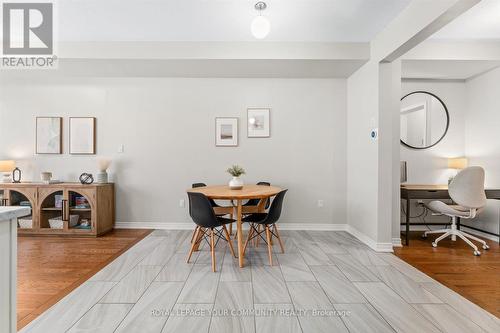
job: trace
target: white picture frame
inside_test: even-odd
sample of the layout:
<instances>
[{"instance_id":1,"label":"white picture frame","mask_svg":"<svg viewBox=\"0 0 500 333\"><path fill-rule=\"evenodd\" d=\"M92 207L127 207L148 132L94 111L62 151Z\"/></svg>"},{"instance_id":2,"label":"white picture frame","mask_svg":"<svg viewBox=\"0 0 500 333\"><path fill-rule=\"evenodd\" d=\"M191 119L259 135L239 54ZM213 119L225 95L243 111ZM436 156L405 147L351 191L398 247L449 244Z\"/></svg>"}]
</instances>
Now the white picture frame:
<instances>
[{"instance_id":1,"label":"white picture frame","mask_svg":"<svg viewBox=\"0 0 500 333\"><path fill-rule=\"evenodd\" d=\"M36 154L62 154L62 117L36 117L35 151Z\"/></svg>"},{"instance_id":2,"label":"white picture frame","mask_svg":"<svg viewBox=\"0 0 500 333\"><path fill-rule=\"evenodd\" d=\"M215 133L216 137L215 138L215 145L219 147L225 147L238 146L238 118L226 117L216 117L215 120L215 127L216 125Z\"/></svg>"},{"instance_id":3,"label":"white picture frame","mask_svg":"<svg viewBox=\"0 0 500 333\"><path fill-rule=\"evenodd\" d=\"M270 137L270 108L247 108L247 138L266 138Z\"/></svg>"},{"instance_id":4,"label":"white picture frame","mask_svg":"<svg viewBox=\"0 0 500 333\"><path fill-rule=\"evenodd\" d=\"M69 153L75 155L91 155L96 153L96 132L95 130L96 118L92 117L69 117Z\"/></svg>"}]
</instances>

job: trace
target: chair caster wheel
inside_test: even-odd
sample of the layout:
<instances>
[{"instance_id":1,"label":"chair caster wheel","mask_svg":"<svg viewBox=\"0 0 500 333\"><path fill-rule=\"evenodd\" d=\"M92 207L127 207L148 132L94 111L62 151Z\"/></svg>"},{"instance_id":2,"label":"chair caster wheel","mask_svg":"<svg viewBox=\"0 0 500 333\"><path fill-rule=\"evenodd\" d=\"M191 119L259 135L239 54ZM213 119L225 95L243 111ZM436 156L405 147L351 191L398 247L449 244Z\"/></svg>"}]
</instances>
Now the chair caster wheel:
<instances>
[{"instance_id":1,"label":"chair caster wheel","mask_svg":"<svg viewBox=\"0 0 500 333\"><path fill-rule=\"evenodd\" d=\"M424 233L424 234L421 235L421 238L425 239L429 237Z\"/></svg>"},{"instance_id":2,"label":"chair caster wheel","mask_svg":"<svg viewBox=\"0 0 500 333\"><path fill-rule=\"evenodd\" d=\"M489 250L489 246L487 245L483 245L483 249L485 250Z\"/></svg>"},{"instance_id":3,"label":"chair caster wheel","mask_svg":"<svg viewBox=\"0 0 500 333\"><path fill-rule=\"evenodd\" d=\"M482 253L476 250L472 253L476 256L480 256L481 254Z\"/></svg>"},{"instance_id":4,"label":"chair caster wheel","mask_svg":"<svg viewBox=\"0 0 500 333\"><path fill-rule=\"evenodd\" d=\"M432 241L432 246L435 247L437 247L437 243L433 242Z\"/></svg>"}]
</instances>

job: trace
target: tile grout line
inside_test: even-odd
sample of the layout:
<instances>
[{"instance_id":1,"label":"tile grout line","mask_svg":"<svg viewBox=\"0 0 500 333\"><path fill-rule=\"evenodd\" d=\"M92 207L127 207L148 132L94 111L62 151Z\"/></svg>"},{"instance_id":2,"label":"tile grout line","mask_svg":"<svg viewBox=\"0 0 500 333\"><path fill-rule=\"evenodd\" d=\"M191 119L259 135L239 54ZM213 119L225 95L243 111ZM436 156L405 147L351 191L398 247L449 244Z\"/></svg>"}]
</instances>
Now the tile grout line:
<instances>
[{"instance_id":1,"label":"tile grout line","mask_svg":"<svg viewBox=\"0 0 500 333\"><path fill-rule=\"evenodd\" d=\"M197 263L195 262L194 262L188 275L183 283L182 288L180 288L180 290L175 301L172 306L170 310L171 311L174 309L177 304L181 304L183 303L178 303L178 300L187 282L190 275L191 275L194 268L194 265ZM161 328L160 333L163 332L164 329L167 324L169 319L170 319L170 313L169 315L165 321L165 322ZM199 253L198 256L196 260L197 261L199 257ZM178 249L180 249L180 246L182 245L179 245ZM189 234L190 233L186 234L189 235ZM187 239L188 235L186 238ZM182 243L181 241L180 244Z\"/></svg>"},{"instance_id":2,"label":"tile grout line","mask_svg":"<svg viewBox=\"0 0 500 333\"><path fill-rule=\"evenodd\" d=\"M147 253L136 264L118 281L99 281L101 280L95 281L88 280L84 282L86 283L91 282L98 282L105 283L114 282L115 284L95 303L88 309L75 321L71 324L71 326L64 332L67 332L81 319L97 304L99 304L100 301L119 283L133 270L137 267L142 260L147 256ZM146 236L140 241L135 244L129 249L116 258L115 259L115 260L119 258L133 248L142 241L148 237ZM121 322L125 319L126 315L125 315L118 325L114 331L120 326ZM109 263L109 264L102 268L103 269L110 265L112 262ZM127 316L128 314L132 308L129 308L131 309L127 312ZM140 299L144 293L138 298ZM101 271L97 272L96 273L96 274L100 272ZM138 302L132 304L134 304L134 305ZM132 303L127 303L130 304Z\"/></svg>"},{"instance_id":3,"label":"tile grout line","mask_svg":"<svg viewBox=\"0 0 500 333\"><path fill-rule=\"evenodd\" d=\"M155 280L161 272L166 265L167 265L168 261L162 266L162 270L161 268L158 273L152 280L148 286L134 304L135 305L131 307L127 313L118 324L114 330L112 331L115 332L119 328L122 323L129 314L131 311L135 306L142 298L146 292L150 287L153 282L155 282ZM146 256L144 256L140 262L142 262ZM137 266L140 264L138 263L136 266ZM172 254L171 258L173 256ZM170 261L171 257L169 260Z\"/></svg>"},{"instance_id":4,"label":"tile grout line","mask_svg":"<svg viewBox=\"0 0 500 333\"><path fill-rule=\"evenodd\" d=\"M218 273L219 275L213 303L212 304L212 313L210 317L207 333L210 332L211 326L212 325L213 313L217 299L217 295L218 293L222 275L222 271L225 258L225 254L227 250L227 246L224 251L224 253L221 264L221 272ZM215 248L214 251L215 253ZM216 267L217 269L217 264Z\"/></svg>"}]
</instances>

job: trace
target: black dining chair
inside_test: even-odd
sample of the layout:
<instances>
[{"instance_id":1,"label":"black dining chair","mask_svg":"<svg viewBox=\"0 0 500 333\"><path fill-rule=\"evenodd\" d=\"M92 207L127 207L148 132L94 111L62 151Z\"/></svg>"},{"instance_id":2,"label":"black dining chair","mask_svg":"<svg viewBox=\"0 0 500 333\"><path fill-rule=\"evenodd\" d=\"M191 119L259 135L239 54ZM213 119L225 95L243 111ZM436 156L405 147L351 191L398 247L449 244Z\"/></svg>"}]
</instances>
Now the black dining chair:
<instances>
[{"instance_id":1,"label":"black dining chair","mask_svg":"<svg viewBox=\"0 0 500 333\"><path fill-rule=\"evenodd\" d=\"M193 183L192 186L192 188L206 187L207 185L204 183ZM210 203L212 207L220 207L213 199L209 199Z\"/></svg>"},{"instance_id":2,"label":"black dining chair","mask_svg":"<svg viewBox=\"0 0 500 333\"><path fill-rule=\"evenodd\" d=\"M266 244L267 242L269 261L272 267L272 238L274 235L278 240L283 254L284 252L284 247L280 237L276 222L280 219L284 198L287 190L283 190L277 194L272 202L268 213L258 213L250 214L241 220L250 224L250 228L247 239L244 245L243 254L244 255L249 242L254 238L259 237L263 239ZM256 227L263 226L263 231ZM266 234L266 239L261 234L265 232Z\"/></svg>"},{"instance_id":3,"label":"black dining chair","mask_svg":"<svg viewBox=\"0 0 500 333\"><path fill-rule=\"evenodd\" d=\"M225 225L234 222L234 220L215 215L209 199L204 194L200 193L188 192L189 202L189 212L191 217L196 224L194 235L190 250L188 255L187 262L189 262L193 252L200 244L204 240L209 244L212 258L212 269L214 273L216 270L215 248L220 239L227 241L232 255L236 257L229 233ZM217 236L217 242L215 239Z\"/></svg>"},{"instance_id":4,"label":"black dining chair","mask_svg":"<svg viewBox=\"0 0 500 333\"><path fill-rule=\"evenodd\" d=\"M261 199L250 199L249 201L242 205L245 206L258 206L258 203L259 205ZM261 181L256 184L256 185L267 186L271 186L271 183L269 182ZM266 211L269 207L270 205L270 199L268 198L266 200L265 207ZM257 241L259 240L257 237L255 245L258 246L259 242ZM231 235L232 235L232 229L231 226L229 230ZM260 231L260 225L256 228Z\"/></svg>"},{"instance_id":5,"label":"black dining chair","mask_svg":"<svg viewBox=\"0 0 500 333\"><path fill-rule=\"evenodd\" d=\"M261 199L251 199L242 206L256 206L259 204L260 200ZM271 186L272 185L268 182L264 182L263 181L259 182L255 185L267 186ZM265 205L265 209L268 209L270 205L270 201L268 200L267 200Z\"/></svg>"},{"instance_id":6,"label":"black dining chair","mask_svg":"<svg viewBox=\"0 0 500 333\"><path fill-rule=\"evenodd\" d=\"M209 199L210 203L212 207L222 207L227 209L231 209L232 207L226 206L222 206L217 204L213 199ZM207 185L204 183L200 183L194 183L192 184L192 188L206 187ZM216 214L218 216L222 216L229 215L232 220L233 218L233 214L232 209L231 212ZM232 235L232 224L231 222L229 229L230 235ZM193 233L191 241L192 241L194 237L194 233Z\"/></svg>"}]
</instances>

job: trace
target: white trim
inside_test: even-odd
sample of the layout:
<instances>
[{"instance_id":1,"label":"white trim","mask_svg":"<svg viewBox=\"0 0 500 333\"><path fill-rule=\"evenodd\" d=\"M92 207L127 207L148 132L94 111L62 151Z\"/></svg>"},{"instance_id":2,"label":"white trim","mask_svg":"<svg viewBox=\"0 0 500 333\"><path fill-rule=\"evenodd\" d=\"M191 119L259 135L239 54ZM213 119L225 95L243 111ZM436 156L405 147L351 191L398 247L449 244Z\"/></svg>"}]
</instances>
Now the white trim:
<instances>
[{"instance_id":1,"label":"white trim","mask_svg":"<svg viewBox=\"0 0 500 333\"><path fill-rule=\"evenodd\" d=\"M331 224L311 223L281 223L278 227L282 230L300 230L321 231L347 231L347 224Z\"/></svg>"},{"instance_id":2,"label":"white trim","mask_svg":"<svg viewBox=\"0 0 500 333\"><path fill-rule=\"evenodd\" d=\"M467 228L468 227L462 224L461 223L460 227L466 229L465 231L468 233L485 238L486 239L498 242L499 241L499 237L492 235L487 234L482 232ZM413 225L415 226L410 226L410 231L423 231L443 229L443 226L438 226L432 225L430 229L425 226L425 225L420 226L418 225ZM402 226L401 231L404 231L404 226Z\"/></svg>"},{"instance_id":3,"label":"white trim","mask_svg":"<svg viewBox=\"0 0 500 333\"><path fill-rule=\"evenodd\" d=\"M194 223L186 222L174 223L176 222L115 222L115 228L120 229L152 229L175 230L192 230L194 227ZM330 231L347 231L347 224L340 224L306 223L279 223L280 230L307 230Z\"/></svg>"},{"instance_id":4,"label":"white trim","mask_svg":"<svg viewBox=\"0 0 500 333\"><path fill-rule=\"evenodd\" d=\"M377 252L393 252L393 246L400 246L401 240L399 239L399 243L394 244L395 238L392 243L377 243L370 238L351 226L344 224L309 223L280 223L279 225L281 230L294 230L327 231L346 231ZM115 228L120 229L153 229L176 230L192 230L194 225L193 223L182 222L178 223L170 222L166 223L158 222L115 222Z\"/></svg>"},{"instance_id":5,"label":"white trim","mask_svg":"<svg viewBox=\"0 0 500 333\"><path fill-rule=\"evenodd\" d=\"M392 243L393 247L400 247L404 246L402 244L401 238L392 238Z\"/></svg>"},{"instance_id":6,"label":"white trim","mask_svg":"<svg viewBox=\"0 0 500 333\"><path fill-rule=\"evenodd\" d=\"M467 229L463 231L465 231L468 233L479 236L483 238L497 242L499 241L499 237L482 232L471 229L464 225L460 225L461 230L462 229Z\"/></svg>"},{"instance_id":7,"label":"white trim","mask_svg":"<svg viewBox=\"0 0 500 333\"><path fill-rule=\"evenodd\" d=\"M187 223L183 222L179 223L169 222L171 223L153 222L115 222L115 229L151 229L174 230L190 230L194 229L194 223Z\"/></svg>"},{"instance_id":8,"label":"white trim","mask_svg":"<svg viewBox=\"0 0 500 333\"><path fill-rule=\"evenodd\" d=\"M348 225L347 229L346 231L357 238L362 242L364 243L377 252L393 252L393 244L391 243L378 243L352 226Z\"/></svg>"}]
</instances>

